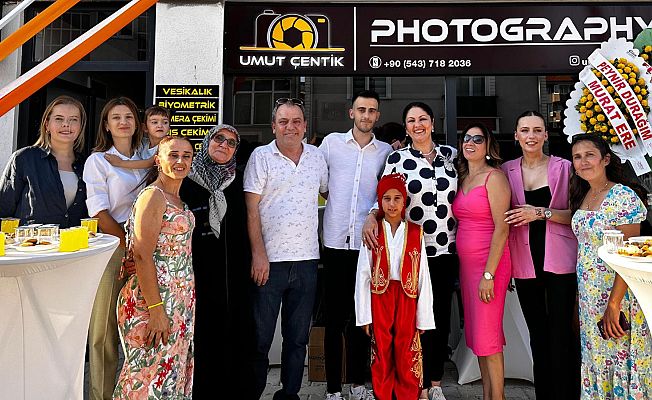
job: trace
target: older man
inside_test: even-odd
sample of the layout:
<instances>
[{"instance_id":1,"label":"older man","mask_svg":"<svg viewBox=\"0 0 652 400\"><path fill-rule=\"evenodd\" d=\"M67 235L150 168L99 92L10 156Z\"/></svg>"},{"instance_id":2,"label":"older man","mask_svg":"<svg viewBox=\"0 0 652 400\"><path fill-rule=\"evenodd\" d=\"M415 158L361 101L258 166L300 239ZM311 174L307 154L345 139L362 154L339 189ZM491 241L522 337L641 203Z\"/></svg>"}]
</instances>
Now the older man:
<instances>
[{"instance_id":1,"label":"older man","mask_svg":"<svg viewBox=\"0 0 652 400\"><path fill-rule=\"evenodd\" d=\"M318 234L318 193L327 191L328 171L323 155L316 147L302 142L307 127L302 101L298 99L278 99L272 113L272 124L275 140L254 150L245 169L244 188L248 216L247 220L252 252L251 276L256 285L254 297L254 314L257 341L254 356L255 383L256 399L264 392L269 361L268 354L273 339L280 306L283 301L282 328L283 335L281 381L283 387L275 393L274 400L299 399L298 394L301 385L317 282L317 265L319 257Z\"/></svg>"},{"instance_id":2,"label":"older man","mask_svg":"<svg viewBox=\"0 0 652 400\"><path fill-rule=\"evenodd\" d=\"M373 91L362 91L353 96L349 117L353 122L353 128L345 133L331 133L325 137L320 147L329 167L329 196L324 215L323 235L325 248L324 253L326 310L325 359L327 386L326 400L342 400L342 335L346 333L347 374L352 384L349 391L349 400L373 400L373 396L365 387L366 372L369 361L369 340L362 329L355 326L354 298L357 262L361 243L362 227L370 209L376 200L376 187L387 157L392 149L389 145L376 139L372 131L380 116L378 94Z\"/></svg>"}]
</instances>

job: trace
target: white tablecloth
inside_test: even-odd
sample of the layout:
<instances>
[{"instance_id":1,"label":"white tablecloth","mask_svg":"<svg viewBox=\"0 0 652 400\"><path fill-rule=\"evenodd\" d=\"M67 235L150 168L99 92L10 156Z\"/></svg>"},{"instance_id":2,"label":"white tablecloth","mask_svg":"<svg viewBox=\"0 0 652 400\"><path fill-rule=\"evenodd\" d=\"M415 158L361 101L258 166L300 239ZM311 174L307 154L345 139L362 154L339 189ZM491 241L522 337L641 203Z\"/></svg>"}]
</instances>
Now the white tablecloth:
<instances>
[{"instance_id":1,"label":"white tablecloth","mask_svg":"<svg viewBox=\"0 0 652 400\"><path fill-rule=\"evenodd\" d=\"M86 249L72 253L22 253L7 249L5 256L0 257L0 398L13 400L32 399L49 399L58 400L83 399L84 354L91 311L97 287L108 260L118 245L118 238L106 234Z\"/></svg>"},{"instance_id":2,"label":"white tablecloth","mask_svg":"<svg viewBox=\"0 0 652 400\"><path fill-rule=\"evenodd\" d=\"M652 317L652 263L636 261L622 257L617 254L611 254L607 252L603 245L598 250L598 254L605 262L609 266L622 277L629 287L638 301L647 320L650 321Z\"/></svg>"},{"instance_id":3,"label":"white tablecloth","mask_svg":"<svg viewBox=\"0 0 652 400\"><path fill-rule=\"evenodd\" d=\"M533 382L532 359L531 350L529 346L529 333L521 310L516 291L512 292L507 291L503 322L503 328L506 340L506 345L504 349L505 373L505 378L523 379ZM452 360L456 365L459 374L458 383L463 384L475 381L481 378L477 358L466 345L463 332L460 341L452 356Z\"/></svg>"}]
</instances>

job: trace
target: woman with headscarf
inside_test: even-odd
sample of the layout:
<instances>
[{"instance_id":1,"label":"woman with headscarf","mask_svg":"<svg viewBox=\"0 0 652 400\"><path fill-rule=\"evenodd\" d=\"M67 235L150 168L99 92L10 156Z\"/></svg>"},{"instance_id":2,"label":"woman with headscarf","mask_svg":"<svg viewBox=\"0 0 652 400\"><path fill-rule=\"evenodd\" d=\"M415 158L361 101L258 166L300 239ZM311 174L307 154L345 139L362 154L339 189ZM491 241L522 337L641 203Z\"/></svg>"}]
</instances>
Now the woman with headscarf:
<instances>
[{"instance_id":1,"label":"woman with headscarf","mask_svg":"<svg viewBox=\"0 0 652 400\"><path fill-rule=\"evenodd\" d=\"M195 154L189 179L185 179L181 187L180 194L195 216L196 225L192 239L193 265L196 281L195 342L195 369L193 391L195 398L214 397L215 383L215 376L214 372L216 361L222 357L219 343L224 343L218 335L226 336L224 332L217 332L209 327L212 319L224 320L226 316L226 267L223 262L225 254L220 254L219 250L222 246L219 240L221 222L226 212L227 205L223 190L227 188L235 178L236 168L235 156L240 140L237 130L229 125L224 124L213 127L205 137L200 150Z\"/></svg>"}]
</instances>

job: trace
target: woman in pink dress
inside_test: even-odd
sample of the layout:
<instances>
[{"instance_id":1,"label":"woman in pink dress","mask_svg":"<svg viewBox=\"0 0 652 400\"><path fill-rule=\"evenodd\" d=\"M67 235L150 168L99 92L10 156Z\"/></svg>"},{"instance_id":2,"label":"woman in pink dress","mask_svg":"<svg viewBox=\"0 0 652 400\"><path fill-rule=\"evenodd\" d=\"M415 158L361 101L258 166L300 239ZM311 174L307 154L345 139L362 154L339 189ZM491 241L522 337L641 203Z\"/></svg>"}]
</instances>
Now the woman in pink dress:
<instances>
[{"instance_id":1,"label":"woman in pink dress","mask_svg":"<svg viewBox=\"0 0 652 400\"><path fill-rule=\"evenodd\" d=\"M453 211L458 221L457 248L460 261L460 280L464 313L466 343L478 358L482 380L485 400L502 400L504 395L504 371L503 348L505 341L502 325L506 293L511 273L511 264L507 241L509 228L505 220L505 212L509 209L511 196L508 180L499 168L500 159L498 143L488 129L481 124L472 124L463 131L459 146L462 151L458 161L459 189L452 206Z\"/></svg>"}]
</instances>

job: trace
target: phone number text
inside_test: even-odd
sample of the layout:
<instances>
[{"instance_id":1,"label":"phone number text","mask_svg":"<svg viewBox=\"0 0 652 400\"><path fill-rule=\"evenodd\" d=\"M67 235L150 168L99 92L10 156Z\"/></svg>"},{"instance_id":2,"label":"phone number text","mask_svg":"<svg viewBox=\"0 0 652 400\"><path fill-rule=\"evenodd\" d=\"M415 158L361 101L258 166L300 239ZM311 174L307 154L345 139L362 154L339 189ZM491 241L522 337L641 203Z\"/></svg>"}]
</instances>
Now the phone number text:
<instances>
[{"instance_id":1,"label":"phone number text","mask_svg":"<svg viewBox=\"0 0 652 400\"><path fill-rule=\"evenodd\" d=\"M470 59L447 59L449 60L441 59L408 59L406 60L388 60L383 63L384 68L402 68L406 69L415 68L469 68L472 64Z\"/></svg>"}]
</instances>

